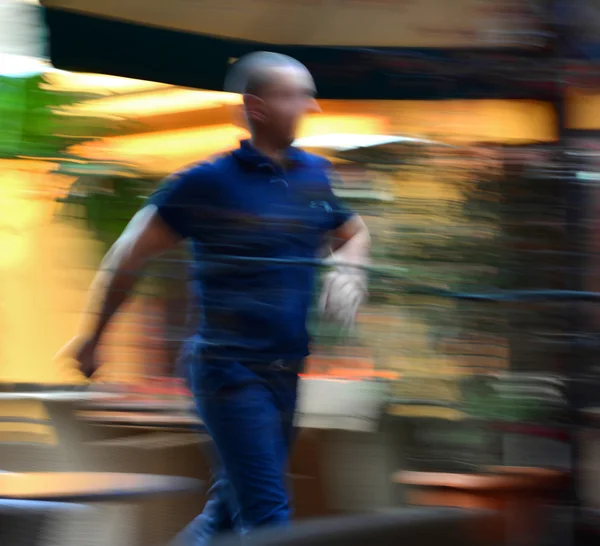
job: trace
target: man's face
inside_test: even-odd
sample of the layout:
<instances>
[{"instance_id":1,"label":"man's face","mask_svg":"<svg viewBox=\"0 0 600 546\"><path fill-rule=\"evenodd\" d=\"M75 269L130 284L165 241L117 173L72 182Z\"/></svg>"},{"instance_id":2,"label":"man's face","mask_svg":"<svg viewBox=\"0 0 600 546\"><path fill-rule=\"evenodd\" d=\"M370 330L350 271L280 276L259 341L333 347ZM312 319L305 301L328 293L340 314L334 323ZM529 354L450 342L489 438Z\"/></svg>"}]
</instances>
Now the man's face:
<instances>
[{"instance_id":1,"label":"man's face","mask_svg":"<svg viewBox=\"0 0 600 546\"><path fill-rule=\"evenodd\" d=\"M295 139L298 125L305 113L321 111L314 96L316 92L314 82L309 72L301 67L272 68L268 83L260 94L263 117L262 124L264 128L270 132L272 137L284 146L292 144Z\"/></svg>"}]
</instances>

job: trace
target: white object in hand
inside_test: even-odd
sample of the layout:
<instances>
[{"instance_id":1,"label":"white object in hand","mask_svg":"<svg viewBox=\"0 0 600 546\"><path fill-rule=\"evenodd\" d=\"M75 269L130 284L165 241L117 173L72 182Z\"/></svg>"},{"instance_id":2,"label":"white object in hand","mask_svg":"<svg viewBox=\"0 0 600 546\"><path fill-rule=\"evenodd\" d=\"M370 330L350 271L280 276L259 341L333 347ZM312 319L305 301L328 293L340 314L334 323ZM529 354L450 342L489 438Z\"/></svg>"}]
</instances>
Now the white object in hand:
<instances>
[{"instance_id":1,"label":"white object in hand","mask_svg":"<svg viewBox=\"0 0 600 546\"><path fill-rule=\"evenodd\" d=\"M332 270L324 275L323 283L319 305L322 315L326 318L334 321L349 329L353 327L359 307L365 299L367 292L366 276L364 271L358 267L344 266L337 266Z\"/></svg>"}]
</instances>

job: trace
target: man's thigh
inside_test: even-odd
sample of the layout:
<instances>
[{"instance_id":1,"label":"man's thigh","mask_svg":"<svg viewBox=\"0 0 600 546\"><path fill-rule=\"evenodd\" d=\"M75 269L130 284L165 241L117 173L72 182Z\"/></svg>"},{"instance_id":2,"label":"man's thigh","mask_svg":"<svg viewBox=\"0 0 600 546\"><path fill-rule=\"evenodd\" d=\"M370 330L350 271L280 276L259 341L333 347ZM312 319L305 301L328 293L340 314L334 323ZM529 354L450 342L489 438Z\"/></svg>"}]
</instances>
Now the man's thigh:
<instances>
[{"instance_id":1,"label":"man's thigh","mask_svg":"<svg viewBox=\"0 0 600 546\"><path fill-rule=\"evenodd\" d=\"M255 383L199 397L198 405L201 416L213 440L225 474L230 481L239 513L243 532L263 524L288 522L290 515L289 499L284 476L288 457L289 440L286 436L287 424L282 421L282 414L271 391L263 384Z\"/></svg>"}]
</instances>

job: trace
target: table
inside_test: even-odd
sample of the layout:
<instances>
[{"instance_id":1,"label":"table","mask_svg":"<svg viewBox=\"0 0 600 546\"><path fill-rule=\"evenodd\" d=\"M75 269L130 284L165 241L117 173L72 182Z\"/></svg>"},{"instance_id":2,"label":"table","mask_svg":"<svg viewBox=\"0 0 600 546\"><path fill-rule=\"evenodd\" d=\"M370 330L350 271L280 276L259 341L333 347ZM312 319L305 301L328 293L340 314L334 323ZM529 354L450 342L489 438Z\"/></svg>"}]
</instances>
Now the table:
<instances>
[{"instance_id":1,"label":"table","mask_svg":"<svg viewBox=\"0 0 600 546\"><path fill-rule=\"evenodd\" d=\"M36 401L42 403L49 417L49 422L54 428L57 442L56 447L59 451L61 458L69 469L76 471L93 469L95 453L91 450L85 450L85 443L102 439L101 431L76 418L75 414L79 406L86 402L97 400L118 399L121 395L103 393L95 391L63 391L41 392L20 392L0 393L0 401Z\"/></svg>"},{"instance_id":2,"label":"table","mask_svg":"<svg viewBox=\"0 0 600 546\"><path fill-rule=\"evenodd\" d=\"M120 425L137 427L167 428L172 429L180 428L188 430L203 430L203 423L197 416L189 414L181 414L181 415L154 413L105 411L87 411L78 411L77 416L83 421L94 424L111 425Z\"/></svg>"},{"instance_id":3,"label":"table","mask_svg":"<svg viewBox=\"0 0 600 546\"><path fill-rule=\"evenodd\" d=\"M311 441L307 446L307 461L315 459L318 451L318 463L310 463L310 469L303 467L296 473L310 475L313 470L323 465L328 471L314 470L314 475L321 476L318 489L329 492L332 509L354 511L370 510L394 506L397 500L392 487L387 487L391 473L400 466L403 455L401 442L396 440L397 433L380 427L384 405L389 398L389 384L381 381L358 381L301 377L299 390L297 424L300 428L312 430ZM75 401L69 404L64 397L50 408L45 401L55 425L61 426L58 434L64 470L82 471L97 470L112 471L116 470L135 471L132 467L111 466L113 452L102 447L114 433L139 434L153 429L168 430L179 429L188 431L198 423L189 415L177 416L177 421L170 415L163 417L157 411L155 417L124 416L96 413L92 415L78 414L83 418L77 419L78 410L91 410L90 405L97 407L131 402L129 393L105 395L104 393L68 393ZM12 397L25 398L25 393L12 393ZM339 465L340 458L344 459L345 465ZM172 402L160 398L157 402ZM34 395L40 400L40 392Z\"/></svg>"},{"instance_id":4,"label":"table","mask_svg":"<svg viewBox=\"0 0 600 546\"><path fill-rule=\"evenodd\" d=\"M93 401L85 404L84 409L89 410L129 412L162 412L175 413L180 412L182 413L194 411L195 406L192 400L170 401L160 401L150 397L148 400L139 400Z\"/></svg>"},{"instance_id":5,"label":"table","mask_svg":"<svg viewBox=\"0 0 600 546\"><path fill-rule=\"evenodd\" d=\"M136 474L112 473L78 472L35 473L0 473L0 499L7 499L50 501L85 502L113 501L128 498L137 498L160 494L189 492L200 489L202 484L199 480L189 478Z\"/></svg>"},{"instance_id":6,"label":"table","mask_svg":"<svg viewBox=\"0 0 600 546\"><path fill-rule=\"evenodd\" d=\"M490 526L489 539L501 539L501 543L538 544L543 535L544 521L543 507L547 505L549 497L558 492L567 483L568 475L558 470L526 467L489 467L484 474L467 474L436 472L400 471L393 474L393 483L409 486L408 504L423 506L448 506L472 509L484 509L497 511L498 519L495 526Z\"/></svg>"},{"instance_id":7,"label":"table","mask_svg":"<svg viewBox=\"0 0 600 546\"><path fill-rule=\"evenodd\" d=\"M104 393L97 391L34 391L30 392L0 392L0 400L35 400L47 403L56 403L75 402L79 403L88 402L96 400L101 400L121 398L122 395L110 393Z\"/></svg>"},{"instance_id":8,"label":"table","mask_svg":"<svg viewBox=\"0 0 600 546\"><path fill-rule=\"evenodd\" d=\"M152 544L152 534L156 535L162 528L169 503L161 498L159 511L153 510L154 503L147 502L160 495L169 495L193 492L201 489L202 482L195 479L169 476L119 473L57 472L59 473L12 473L0 474L0 499L19 500L77 502L83 502L91 504L95 510L92 518L86 519L80 533L85 533L88 542L100 546L137 546ZM186 497L185 504L190 501Z\"/></svg>"}]
</instances>

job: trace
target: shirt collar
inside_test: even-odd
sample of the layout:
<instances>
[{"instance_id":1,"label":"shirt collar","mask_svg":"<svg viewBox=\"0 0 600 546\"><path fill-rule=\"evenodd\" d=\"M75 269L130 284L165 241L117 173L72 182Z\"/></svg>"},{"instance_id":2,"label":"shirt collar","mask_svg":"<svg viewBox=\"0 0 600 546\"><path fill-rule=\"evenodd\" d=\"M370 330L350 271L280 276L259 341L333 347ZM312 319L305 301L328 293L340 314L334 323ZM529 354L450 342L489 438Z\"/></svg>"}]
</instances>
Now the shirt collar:
<instances>
[{"instance_id":1,"label":"shirt collar","mask_svg":"<svg viewBox=\"0 0 600 546\"><path fill-rule=\"evenodd\" d=\"M272 168L275 166L274 161L254 148L249 140L241 140L239 148L232 153L238 160L246 164L260 169L265 167ZM306 162L306 153L300 149L290 146L286 151L286 162L288 168L295 168L300 166Z\"/></svg>"}]
</instances>

